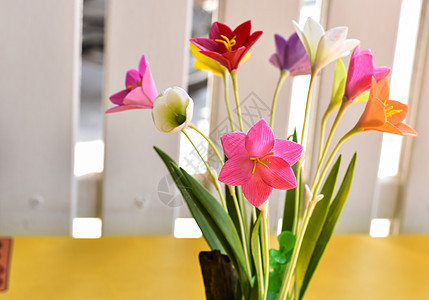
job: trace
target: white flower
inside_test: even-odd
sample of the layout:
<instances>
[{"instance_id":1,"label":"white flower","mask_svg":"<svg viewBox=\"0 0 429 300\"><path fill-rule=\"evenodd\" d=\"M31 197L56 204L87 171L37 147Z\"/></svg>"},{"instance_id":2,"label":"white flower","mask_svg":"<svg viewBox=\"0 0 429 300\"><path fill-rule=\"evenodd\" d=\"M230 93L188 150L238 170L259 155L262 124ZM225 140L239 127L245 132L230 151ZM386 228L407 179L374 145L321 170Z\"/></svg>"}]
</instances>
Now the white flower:
<instances>
[{"instance_id":1,"label":"white flower","mask_svg":"<svg viewBox=\"0 0 429 300\"><path fill-rule=\"evenodd\" d=\"M193 113L193 101L187 93L186 91L179 87L173 87L167 89L163 92L154 100L152 114L155 125L160 132L171 133L176 132L185 128L186 128L191 121Z\"/></svg>"},{"instance_id":2,"label":"white flower","mask_svg":"<svg viewBox=\"0 0 429 300\"><path fill-rule=\"evenodd\" d=\"M348 27L337 27L329 29L326 33L320 23L311 18L308 18L303 29L293 20L293 24L299 37L304 45L309 56L314 74L317 74L320 70L331 62L336 60L341 57L348 55L350 51L360 43L359 40L353 39L346 39L348 30Z\"/></svg>"}]
</instances>

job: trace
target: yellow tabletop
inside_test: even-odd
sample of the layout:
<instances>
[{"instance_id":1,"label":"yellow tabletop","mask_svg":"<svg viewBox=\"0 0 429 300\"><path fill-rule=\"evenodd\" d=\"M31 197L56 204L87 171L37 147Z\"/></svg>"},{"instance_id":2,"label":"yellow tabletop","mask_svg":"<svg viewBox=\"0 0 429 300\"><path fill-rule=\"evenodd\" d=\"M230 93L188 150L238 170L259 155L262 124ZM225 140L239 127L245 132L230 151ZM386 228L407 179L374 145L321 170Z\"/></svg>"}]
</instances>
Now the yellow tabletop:
<instances>
[{"instance_id":1,"label":"yellow tabletop","mask_svg":"<svg viewBox=\"0 0 429 300\"><path fill-rule=\"evenodd\" d=\"M67 237L17 237L13 239L12 257L8 291L0 293L0 299L173 299L200 300L204 299L204 289L198 261L198 252L209 249L203 239L176 239L172 237L146 236L137 237L105 237L93 240L78 240ZM334 236L311 283L305 299L378 300L389 299L429 299L429 236L402 236L376 239L365 236Z\"/></svg>"}]
</instances>

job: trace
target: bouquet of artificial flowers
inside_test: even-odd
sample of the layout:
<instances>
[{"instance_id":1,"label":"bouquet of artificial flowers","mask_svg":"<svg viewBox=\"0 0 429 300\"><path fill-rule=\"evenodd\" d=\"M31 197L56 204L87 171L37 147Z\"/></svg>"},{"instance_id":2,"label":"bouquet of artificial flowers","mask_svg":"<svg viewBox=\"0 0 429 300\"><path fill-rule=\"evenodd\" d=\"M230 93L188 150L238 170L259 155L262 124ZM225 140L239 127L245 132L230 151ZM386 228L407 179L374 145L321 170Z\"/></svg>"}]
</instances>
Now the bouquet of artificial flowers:
<instances>
[{"instance_id":1,"label":"bouquet of artificial flowers","mask_svg":"<svg viewBox=\"0 0 429 300\"><path fill-rule=\"evenodd\" d=\"M225 99L231 132L221 137L223 154L215 145L212 140L191 123L193 111L193 101L182 87L170 87L159 95L145 55L141 58L138 70L134 69L127 71L125 89L111 96L111 101L117 105L106 112L112 112L142 108L152 109L152 115L156 128L163 132L170 133L181 131L189 140L206 166L207 171L216 190L216 195L211 192L160 149L155 149L167 167L211 249L223 255L233 265L213 268L219 272L210 278L205 278L207 298L212 299L302 299L334 229L350 189L356 160L356 153L352 158L338 188L336 184L341 162L341 156L334 160L342 144L354 134L374 130L407 136L417 136L416 132L403 122L408 112L407 105L389 99L389 85L387 77L391 69L386 67L375 67L370 49L360 51L358 39L347 39L347 27L338 27L325 31L319 23L309 18L303 28L294 22L296 32L287 39L276 33L275 38L276 51L269 60L281 72L274 94L269 123L263 119L259 121L246 133L243 128L238 89L238 70L240 63L248 59L250 49L262 35L262 31L251 32L251 21L244 22L234 30L224 24L216 22L212 25L208 38L195 38L190 41L191 50L196 59L195 68L211 71L224 79ZM307 133L306 127L313 83L316 77L324 67L336 60L331 100L321 121L320 143L316 172L311 182L302 182L304 153L302 145ZM280 90L287 77L310 74L310 81L302 132L287 139L275 138L273 129L277 99ZM279 249L269 249L268 201L273 188L287 191L285 199L282 232L278 237ZM329 152L336 128L349 106L357 102L367 102L365 109L354 127L341 138ZM222 166L219 175L200 153L187 132L187 128L195 130L207 141ZM235 128L228 90L229 77L232 81L239 128ZM338 111L330 129L325 138L328 118L334 111ZM340 58L352 52L348 70ZM212 280L223 281L225 285L213 285ZM223 291L217 293L212 291L213 287ZM203 274L206 267L202 262Z\"/></svg>"}]
</instances>

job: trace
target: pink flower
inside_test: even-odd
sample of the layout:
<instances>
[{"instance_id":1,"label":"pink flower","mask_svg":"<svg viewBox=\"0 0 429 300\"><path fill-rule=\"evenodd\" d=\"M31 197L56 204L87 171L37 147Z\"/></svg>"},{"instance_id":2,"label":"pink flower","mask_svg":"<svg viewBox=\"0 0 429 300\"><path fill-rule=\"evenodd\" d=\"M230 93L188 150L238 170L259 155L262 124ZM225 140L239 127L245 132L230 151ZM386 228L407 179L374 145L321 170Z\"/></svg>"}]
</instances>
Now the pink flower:
<instances>
[{"instance_id":1,"label":"pink flower","mask_svg":"<svg viewBox=\"0 0 429 300\"><path fill-rule=\"evenodd\" d=\"M293 142L282 139L275 139L271 128L263 118L251 128L247 134L240 132L235 132L227 134L221 137L222 146L225 154L228 158L219 175L219 180L224 183L234 186L241 186L246 199L253 205L257 207L261 206L269 197L273 188L288 190L296 187L296 179L291 167L300 157L302 150L302 146Z\"/></svg>"},{"instance_id":2,"label":"pink flower","mask_svg":"<svg viewBox=\"0 0 429 300\"><path fill-rule=\"evenodd\" d=\"M372 77L374 76L377 82L378 81L385 78L390 72L390 68L386 67L375 67L372 53L371 53L370 49L360 50L358 45L354 50L352 54L349 66L344 96L346 101L352 101L361 94L365 91L369 89L371 86Z\"/></svg>"},{"instance_id":3,"label":"pink flower","mask_svg":"<svg viewBox=\"0 0 429 300\"><path fill-rule=\"evenodd\" d=\"M126 88L115 94L110 97L111 102L118 106L113 107L106 111L106 113L116 112L131 109L138 109L153 108L153 101L158 95L154 80L150 71L149 64L146 59L145 55L142 55L139 65L139 70L131 69L127 71L125 83Z\"/></svg>"}]
</instances>

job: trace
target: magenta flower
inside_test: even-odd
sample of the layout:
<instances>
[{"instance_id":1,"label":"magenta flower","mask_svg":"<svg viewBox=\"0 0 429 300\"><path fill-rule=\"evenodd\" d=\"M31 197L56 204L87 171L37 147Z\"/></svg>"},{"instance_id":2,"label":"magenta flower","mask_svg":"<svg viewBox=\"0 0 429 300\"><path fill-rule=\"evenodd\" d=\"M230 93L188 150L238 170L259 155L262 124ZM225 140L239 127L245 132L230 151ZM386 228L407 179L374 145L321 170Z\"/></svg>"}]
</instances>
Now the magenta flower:
<instances>
[{"instance_id":1,"label":"magenta flower","mask_svg":"<svg viewBox=\"0 0 429 300\"><path fill-rule=\"evenodd\" d=\"M305 48L300 39L297 33L293 33L289 38L289 40L278 34L275 34L276 52L271 56L270 61L271 63L282 71L286 70L289 71L289 75L292 76L311 74L311 63Z\"/></svg>"},{"instance_id":2,"label":"magenta flower","mask_svg":"<svg viewBox=\"0 0 429 300\"><path fill-rule=\"evenodd\" d=\"M219 180L224 183L234 186L242 185L242 190L247 200L256 207L260 207L269 197L273 188L288 190L296 187L296 179L291 167L300 157L302 150L302 146L293 142L282 139L275 139L271 128L263 118L251 128L247 134L240 132L233 132L220 137L225 154L228 158L219 175Z\"/></svg>"},{"instance_id":3,"label":"magenta flower","mask_svg":"<svg viewBox=\"0 0 429 300\"><path fill-rule=\"evenodd\" d=\"M362 93L367 90L371 87L372 77L373 77L378 81L387 77L390 72L390 68L386 67L375 67L374 63L373 56L370 49L366 49L361 51L358 45L354 50L352 54L349 66L346 84L345 91L344 95L345 101L352 101Z\"/></svg>"},{"instance_id":4,"label":"magenta flower","mask_svg":"<svg viewBox=\"0 0 429 300\"><path fill-rule=\"evenodd\" d=\"M126 88L115 94L110 97L111 102L118 105L107 110L106 113L116 112L131 109L138 109L153 108L153 101L158 95L154 80L150 71L149 65L144 54L142 56L139 63L139 70L131 69L127 71L125 83Z\"/></svg>"}]
</instances>

